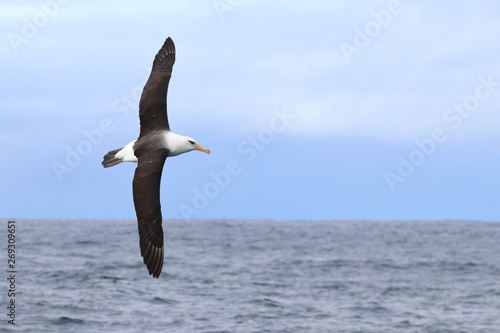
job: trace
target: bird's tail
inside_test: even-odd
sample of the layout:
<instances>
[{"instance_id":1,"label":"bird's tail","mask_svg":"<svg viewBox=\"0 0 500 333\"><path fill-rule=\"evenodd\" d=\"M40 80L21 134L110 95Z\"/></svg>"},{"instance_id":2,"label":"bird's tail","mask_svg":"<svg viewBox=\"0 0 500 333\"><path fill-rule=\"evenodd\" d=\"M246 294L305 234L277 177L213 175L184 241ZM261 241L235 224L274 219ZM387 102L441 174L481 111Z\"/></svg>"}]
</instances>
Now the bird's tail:
<instances>
[{"instance_id":1,"label":"bird's tail","mask_svg":"<svg viewBox=\"0 0 500 333\"><path fill-rule=\"evenodd\" d=\"M108 152L106 155L104 155L102 163L103 167L106 168L114 166L122 162L123 162L123 158L120 158L116 157L116 154L124 148L120 148Z\"/></svg>"}]
</instances>

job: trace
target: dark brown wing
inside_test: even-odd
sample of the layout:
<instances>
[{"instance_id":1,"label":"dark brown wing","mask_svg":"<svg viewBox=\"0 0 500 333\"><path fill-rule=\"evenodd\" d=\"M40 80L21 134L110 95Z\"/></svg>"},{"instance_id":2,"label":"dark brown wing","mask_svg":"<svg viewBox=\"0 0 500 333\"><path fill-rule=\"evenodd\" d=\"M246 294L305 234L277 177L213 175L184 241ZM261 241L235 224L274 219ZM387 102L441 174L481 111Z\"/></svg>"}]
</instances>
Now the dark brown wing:
<instances>
[{"instance_id":1,"label":"dark brown wing","mask_svg":"<svg viewBox=\"0 0 500 333\"><path fill-rule=\"evenodd\" d=\"M160 186L162 171L168 152L166 149L151 149L152 147L139 148L134 152L138 158L138 165L136 169L133 181L133 197L138 223L138 229L139 233L141 254L150 274L154 277L158 279L162 269L164 258L164 241L162 225L162 218L160 200Z\"/></svg>"},{"instance_id":2,"label":"dark brown wing","mask_svg":"<svg viewBox=\"0 0 500 333\"><path fill-rule=\"evenodd\" d=\"M168 86L171 76L173 65L175 61L175 44L169 36L157 54L153 63L152 71L142 93L139 108L139 113L141 129L140 128L141 136L154 130L169 130L167 110L167 96Z\"/></svg>"}]
</instances>

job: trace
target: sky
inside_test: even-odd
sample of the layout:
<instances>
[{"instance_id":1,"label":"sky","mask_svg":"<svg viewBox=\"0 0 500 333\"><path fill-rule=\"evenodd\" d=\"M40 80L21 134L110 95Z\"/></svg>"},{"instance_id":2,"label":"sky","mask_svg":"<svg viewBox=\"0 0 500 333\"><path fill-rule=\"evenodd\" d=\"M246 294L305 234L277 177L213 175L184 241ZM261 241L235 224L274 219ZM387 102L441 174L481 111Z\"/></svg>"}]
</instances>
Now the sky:
<instances>
[{"instance_id":1,"label":"sky","mask_svg":"<svg viewBox=\"0 0 500 333\"><path fill-rule=\"evenodd\" d=\"M105 170L101 165L103 155L136 139L139 133L138 100L156 53L169 35L176 42L177 55L168 95L169 118L172 131L192 137L213 152L209 156L196 151L166 160L162 178L161 199L164 219L382 220L455 220L500 221L500 180L500 69L499 60L500 3L493 1L444 0L439 2L400 0L380 1L312 1L308 2L223 0L169 2L149 1L76 1L66 0L4 1L0 5L1 92L0 115L1 164L0 217L44 219L135 219L131 187L135 164L127 162Z\"/></svg>"}]
</instances>

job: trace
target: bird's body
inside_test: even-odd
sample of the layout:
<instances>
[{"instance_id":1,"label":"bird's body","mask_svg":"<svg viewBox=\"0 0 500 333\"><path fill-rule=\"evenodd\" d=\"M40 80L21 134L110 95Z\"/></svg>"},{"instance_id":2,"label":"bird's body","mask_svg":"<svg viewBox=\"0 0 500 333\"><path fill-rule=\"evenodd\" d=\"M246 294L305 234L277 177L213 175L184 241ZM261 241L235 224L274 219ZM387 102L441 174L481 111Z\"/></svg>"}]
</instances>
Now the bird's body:
<instances>
[{"instance_id":1,"label":"bird's body","mask_svg":"<svg viewBox=\"0 0 500 333\"><path fill-rule=\"evenodd\" d=\"M175 61L175 46L171 38L167 39L155 58L151 74L144 88L139 105L139 113L141 125L139 138L131 142L122 148L110 151L105 155L102 163L103 167L110 167L123 162L138 162L133 181L133 195L138 224L141 254L150 274L158 279L162 269L164 254L162 219L160 200L160 184L163 167L166 158L194 150L210 153L209 149L199 146L194 139L173 133L170 129L168 121L166 98L173 65Z\"/></svg>"},{"instance_id":2,"label":"bird's body","mask_svg":"<svg viewBox=\"0 0 500 333\"><path fill-rule=\"evenodd\" d=\"M167 149L168 153L167 157L172 157L193 150L190 142L195 142L194 139L174 133L169 131L158 132L157 140L163 143L163 148ZM134 152L134 147L137 141L136 139L122 148L111 151L107 154L104 157L103 163L104 167L108 167L113 166L122 162L138 162L138 159ZM199 149L195 147L194 149Z\"/></svg>"}]
</instances>

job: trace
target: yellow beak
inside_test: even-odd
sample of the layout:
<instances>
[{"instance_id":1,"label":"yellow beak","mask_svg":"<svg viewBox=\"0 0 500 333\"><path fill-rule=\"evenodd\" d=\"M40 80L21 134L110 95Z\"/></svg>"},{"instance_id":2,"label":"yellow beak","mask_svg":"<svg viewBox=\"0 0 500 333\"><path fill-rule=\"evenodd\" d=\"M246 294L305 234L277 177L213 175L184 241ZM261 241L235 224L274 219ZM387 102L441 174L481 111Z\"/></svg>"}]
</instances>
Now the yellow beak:
<instances>
[{"instance_id":1,"label":"yellow beak","mask_svg":"<svg viewBox=\"0 0 500 333\"><path fill-rule=\"evenodd\" d=\"M196 144L195 149L201 151L205 153L210 154L210 150L207 148L203 147L198 144Z\"/></svg>"}]
</instances>

